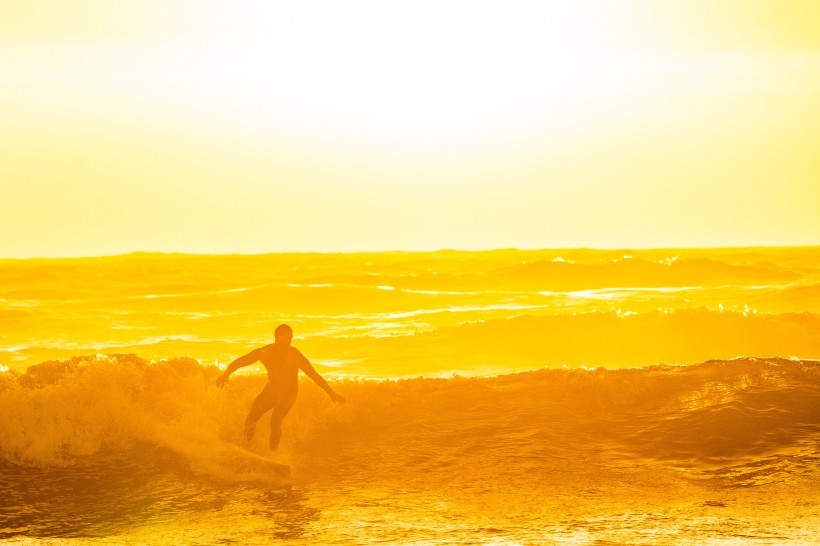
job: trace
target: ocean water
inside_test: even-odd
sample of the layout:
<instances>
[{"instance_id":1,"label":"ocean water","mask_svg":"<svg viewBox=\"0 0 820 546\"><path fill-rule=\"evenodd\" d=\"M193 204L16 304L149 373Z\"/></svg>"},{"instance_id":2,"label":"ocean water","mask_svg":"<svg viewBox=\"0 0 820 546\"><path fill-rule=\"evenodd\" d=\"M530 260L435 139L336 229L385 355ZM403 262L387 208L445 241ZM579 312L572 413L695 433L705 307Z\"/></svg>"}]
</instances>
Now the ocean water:
<instances>
[{"instance_id":1,"label":"ocean water","mask_svg":"<svg viewBox=\"0 0 820 546\"><path fill-rule=\"evenodd\" d=\"M625 251L578 250L235 256L137 255L69 260L0 260L0 540L5 543L244 544L296 543L587 544L820 544L820 249L814 248ZM213 383L229 360L271 340L273 328L283 321L295 327L295 343L348 402L339 406L304 376L278 452L268 452L265 417L252 444L242 445L242 423L251 401L265 383L261 367L245 368L220 390ZM269 461L290 465L291 475L280 475Z\"/></svg>"}]
</instances>

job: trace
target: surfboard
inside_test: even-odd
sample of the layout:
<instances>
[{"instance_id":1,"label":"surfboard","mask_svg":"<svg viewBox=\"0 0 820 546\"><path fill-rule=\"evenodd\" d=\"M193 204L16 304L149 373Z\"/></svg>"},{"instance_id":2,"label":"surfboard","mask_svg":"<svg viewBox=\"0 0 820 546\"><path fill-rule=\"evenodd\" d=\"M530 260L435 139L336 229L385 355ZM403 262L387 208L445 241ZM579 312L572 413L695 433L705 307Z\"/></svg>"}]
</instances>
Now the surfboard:
<instances>
[{"instance_id":1,"label":"surfboard","mask_svg":"<svg viewBox=\"0 0 820 546\"><path fill-rule=\"evenodd\" d=\"M258 454L238 446L227 446L219 450L222 458L236 461L241 470L247 472L271 475L272 474L283 477L290 477L291 470L288 465L280 463Z\"/></svg>"}]
</instances>

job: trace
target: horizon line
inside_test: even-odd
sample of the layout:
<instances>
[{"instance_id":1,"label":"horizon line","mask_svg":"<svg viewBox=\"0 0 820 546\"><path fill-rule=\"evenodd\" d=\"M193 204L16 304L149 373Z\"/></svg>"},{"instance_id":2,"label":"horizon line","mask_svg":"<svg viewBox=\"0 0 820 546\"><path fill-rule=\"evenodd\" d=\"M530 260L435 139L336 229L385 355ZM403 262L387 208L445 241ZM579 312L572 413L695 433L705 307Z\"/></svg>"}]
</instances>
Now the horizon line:
<instances>
[{"instance_id":1,"label":"horizon line","mask_svg":"<svg viewBox=\"0 0 820 546\"><path fill-rule=\"evenodd\" d=\"M641 246L589 247L585 246L571 247L544 247L530 248L510 247L478 248L461 248L413 249L352 250L340 251L303 250L248 252L201 252L146 250L136 250L110 254L73 255L53 256L36 255L23 257L17 256L0 256L0 261L45 261L118 258L133 256L163 256L167 257L178 256L242 256L297 255L353 255L376 254L416 254L461 253L519 252L571 251L612 252L617 251L714 250L789 249L805 249L820 248L820 243L814 244L756 245L694 246Z\"/></svg>"}]
</instances>

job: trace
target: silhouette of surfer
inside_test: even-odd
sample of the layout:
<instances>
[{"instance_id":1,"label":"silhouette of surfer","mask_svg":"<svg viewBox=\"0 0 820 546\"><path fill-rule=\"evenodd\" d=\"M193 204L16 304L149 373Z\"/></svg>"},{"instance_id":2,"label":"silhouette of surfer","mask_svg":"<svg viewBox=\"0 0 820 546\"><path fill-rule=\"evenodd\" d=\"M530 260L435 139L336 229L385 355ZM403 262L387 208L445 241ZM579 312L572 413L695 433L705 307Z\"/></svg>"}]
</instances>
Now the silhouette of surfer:
<instances>
[{"instance_id":1,"label":"silhouette of surfer","mask_svg":"<svg viewBox=\"0 0 820 546\"><path fill-rule=\"evenodd\" d=\"M227 384L230 375L239 368L252 364L258 361L264 365L268 374L268 382L253 402L245 422L244 435L247 442L251 441L255 432L256 423L264 413L272 409L271 421L270 450L276 450L280 440L282 422L296 400L298 389L298 373L300 369L330 396L336 402L342 403L346 400L334 391L312 366L306 357L297 349L291 345L293 334L292 327L281 323L274 332L275 342L252 351L234 360L216 380L216 386L220 388Z\"/></svg>"}]
</instances>

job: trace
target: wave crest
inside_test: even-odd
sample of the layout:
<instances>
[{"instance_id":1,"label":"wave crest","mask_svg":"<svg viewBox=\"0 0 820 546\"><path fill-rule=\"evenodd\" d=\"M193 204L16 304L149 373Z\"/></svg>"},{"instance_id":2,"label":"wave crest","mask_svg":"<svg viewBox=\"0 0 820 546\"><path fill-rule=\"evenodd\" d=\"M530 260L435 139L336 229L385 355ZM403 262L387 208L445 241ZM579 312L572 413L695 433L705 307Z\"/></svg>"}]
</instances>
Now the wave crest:
<instances>
[{"instance_id":1,"label":"wave crest","mask_svg":"<svg viewBox=\"0 0 820 546\"><path fill-rule=\"evenodd\" d=\"M797 457L804 462L820 458L820 364L815 361L747 358L688 366L656 366L626 369L549 369L488 377L415 378L391 381L343 380L336 387L350 400L346 406L333 406L321 390L305 385L285 428L285 448L306 465L339 471L376 465L432 471L456 464L466 469L491 465L523 472L566 470L582 464L625 465L637 462L691 469L702 475L734 475L747 464L758 474L763 460L769 470ZM230 451L240 442L241 424L251 400L266 379L259 375L235 376L225 391L212 386L219 370L186 357L150 362L133 355L85 356L33 366L24 374L0 373L0 455L8 462L25 466L60 467L113 452L126 453L146 445L168 450L181 458L190 469L216 475L237 471L238 452ZM266 442L264 427L260 427L257 449ZM254 461L241 461L244 469Z\"/></svg>"}]
</instances>

